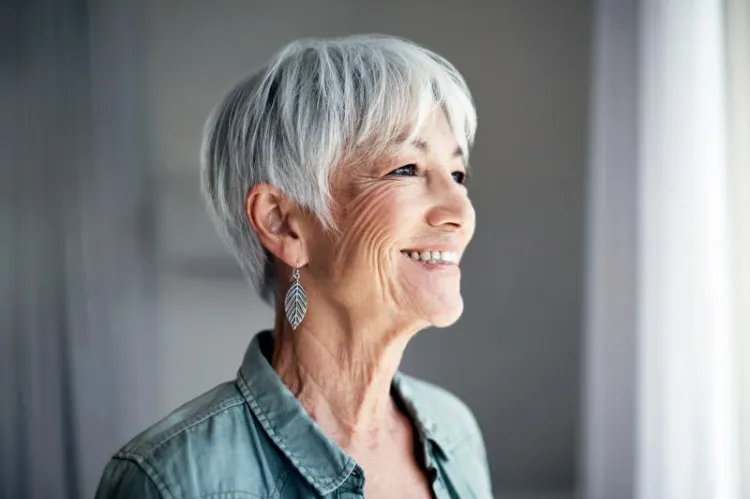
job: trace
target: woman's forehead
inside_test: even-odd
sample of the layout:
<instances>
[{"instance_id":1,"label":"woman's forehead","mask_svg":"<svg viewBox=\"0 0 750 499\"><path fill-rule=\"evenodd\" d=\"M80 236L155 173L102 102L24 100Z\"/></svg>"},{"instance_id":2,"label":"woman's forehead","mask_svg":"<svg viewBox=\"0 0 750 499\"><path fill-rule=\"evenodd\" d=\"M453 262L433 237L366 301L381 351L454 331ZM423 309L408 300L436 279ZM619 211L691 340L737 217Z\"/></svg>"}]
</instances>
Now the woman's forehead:
<instances>
[{"instance_id":1,"label":"woman's forehead","mask_svg":"<svg viewBox=\"0 0 750 499\"><path fill-rule=\"evenodd\" d=\"M345 154L334 173L334 177L343 170L353 173L367 171L383 164L404 159L405 156L418 157L429 156L438 158L443 162L451 162L458 161L465 163L466 153L459 144L459 140L441 109L434 113L417 129L411 124L403 126L400 133L390 139L382 136L375 136L363 141L350 152Z\"/></svg>"}]
</instances>

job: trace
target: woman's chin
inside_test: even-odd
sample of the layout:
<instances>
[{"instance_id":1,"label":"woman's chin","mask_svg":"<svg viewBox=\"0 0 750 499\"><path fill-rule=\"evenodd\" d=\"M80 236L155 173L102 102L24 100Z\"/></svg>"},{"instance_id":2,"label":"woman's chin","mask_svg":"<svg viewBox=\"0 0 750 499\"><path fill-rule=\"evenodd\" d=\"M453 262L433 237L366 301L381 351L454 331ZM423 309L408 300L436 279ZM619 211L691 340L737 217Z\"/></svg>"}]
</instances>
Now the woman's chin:
<instances>
[{"instance_id":1,"label":"woman's chin","mask_svg":"<svg viewBox=\"0 0 750 499\"><path fill-rule=\"evenodd\" d=\"M435 307L431 312L429 320L434 327L442 328L451 326L459 319L462 314L464 306L462 298L459 296L449 302L443 302L441 307Z\"/></svg>"},{"instance_id":2,"label":"woman's chin","mask_svg":"<svg viewBox=\"0 0 750 499\"><path fill-rule=\"evenodd\" d=\"M401 295L402 299L398 300L404 311L411 315L416 315L421 323L423 321L434 327L447 327L455 323L463 313L464 305L459 283L452 279L447 282L443 279L431 282L413 279L406 281Z\"/></svg>"}]
</instances>

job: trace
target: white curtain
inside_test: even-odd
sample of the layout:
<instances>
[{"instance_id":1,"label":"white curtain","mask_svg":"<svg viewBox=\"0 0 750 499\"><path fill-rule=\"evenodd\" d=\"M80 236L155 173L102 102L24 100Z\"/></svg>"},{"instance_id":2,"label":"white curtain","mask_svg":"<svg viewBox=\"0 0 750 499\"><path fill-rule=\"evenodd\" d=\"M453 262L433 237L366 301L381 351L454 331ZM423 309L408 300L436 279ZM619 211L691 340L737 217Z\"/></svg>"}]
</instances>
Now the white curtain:
<instances>
[{"instance_id":1,"label":"white curtain","mask_svg":"<svg viewBox=\"0 0 750 499\"><path fill-rule=\"evenodd\" d=\"M738 336L737 353L737 368L740 414L740 426L739 430L740 448L741 489L743 498L750 498L750 0L727 0L726 33L728 72L728 134L729 186L731 238L732 297L732 319L735 332Z\"/></svg>"},{"instance_id":2,"label":"white curtain","mask_svg":"<svg viewBox=\"0 0 750 499\"><path fill-rule=\"evenodd\" d=\"M639 346L637 496L641 499L740 499L740 429L739 352L741 334L734 316L736 279L741 278L734 268L733 249L735 226L731 201L732 172L729 162L726 38L726 16L722 0L705 0L677 3L664 0L652 0L643 3L641 59L640 183Z\"/></svg>"},{"instance_id":3,"label":"white curtain","mask_svg":"<svg viewBox=\"0 0 750 499\"><path fill-rule=\"evenodd\" d=\"M748 0L644 0L639 3L602 0L597 4L597 32L594 63L588 295L582 473L584 495L591 498L634 497L641 499L750 499L750 396L750 270L750 157L748 153L750 111L748 107L750 47L748 40ZM635 48L635 59L615 47L618 40ZM636 113L617 114L611 100ZM637 139L624 143L619 134L630 135L635 128ZM635 76L635 90L622 85ZM634 18L637 30L622 29ZM618 227L634 238L625 241ZM622 156L613 145L627 148Z\"/></svg>"}]
</instances>

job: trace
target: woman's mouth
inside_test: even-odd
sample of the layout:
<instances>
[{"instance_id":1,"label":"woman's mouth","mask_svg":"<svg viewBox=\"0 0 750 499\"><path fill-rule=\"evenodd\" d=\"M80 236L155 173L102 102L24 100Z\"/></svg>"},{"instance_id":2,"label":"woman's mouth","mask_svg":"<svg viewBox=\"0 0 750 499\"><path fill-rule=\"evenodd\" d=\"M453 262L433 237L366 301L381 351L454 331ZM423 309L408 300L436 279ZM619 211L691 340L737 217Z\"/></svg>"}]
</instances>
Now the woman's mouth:
<instances>
[{"instance_id":1,"label":"woman's mouth","mask_svg":"<svg viewBox=\"0 0 750 499\"><path fill-rule=\"evenodd\" d=\"M454 265L458 264L459 258L458 253L453 251L427 250L411 249L413 250L402 250L401 253L413 260L428 264L435 264Z\"/></svg>"}]
</instances>

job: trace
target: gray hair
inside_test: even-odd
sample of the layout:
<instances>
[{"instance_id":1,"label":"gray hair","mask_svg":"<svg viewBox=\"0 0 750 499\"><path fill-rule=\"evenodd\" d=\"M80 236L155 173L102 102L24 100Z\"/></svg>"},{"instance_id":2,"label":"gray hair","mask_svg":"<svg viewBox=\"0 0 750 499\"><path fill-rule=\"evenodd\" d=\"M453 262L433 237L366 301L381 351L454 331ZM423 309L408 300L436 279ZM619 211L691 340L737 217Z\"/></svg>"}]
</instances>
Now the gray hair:
<instances>
[{"instance_id":1,"label":"gray hair","mask_svg":"<svg viewBox=\"0 0 750 499\"><path fill-rule=\"evenodd\" d=\"M397 143L411 141L437 106L443 110L466 159L476 131L476 114L471 95L462 76L446 59L409 41L384 35L360 35L334 39L299 40L291 43L279 52L260 70L234 87L212 112L205 126L201 156L201 184L208 211L219 233L239 261L242 271L266 302L272 303L276 278L273 258L263 247L248 222L245 210L245 198L250 187L264 183L273 186L317 216L325 228L334 228L331 214L330 179L335 168L356 154L359 159L375 157Z\"/></svg>"}]
</instances>

